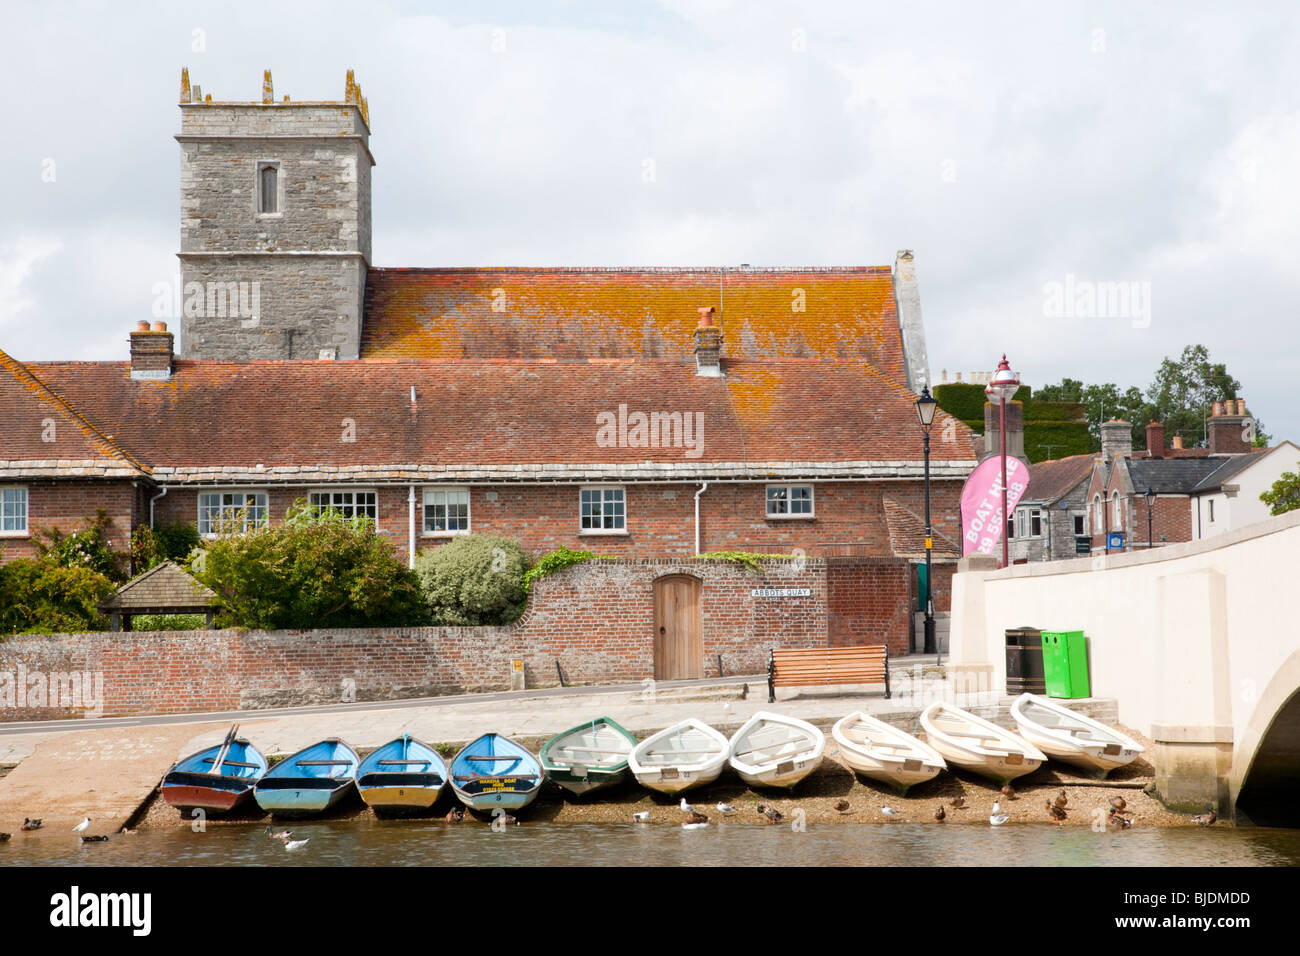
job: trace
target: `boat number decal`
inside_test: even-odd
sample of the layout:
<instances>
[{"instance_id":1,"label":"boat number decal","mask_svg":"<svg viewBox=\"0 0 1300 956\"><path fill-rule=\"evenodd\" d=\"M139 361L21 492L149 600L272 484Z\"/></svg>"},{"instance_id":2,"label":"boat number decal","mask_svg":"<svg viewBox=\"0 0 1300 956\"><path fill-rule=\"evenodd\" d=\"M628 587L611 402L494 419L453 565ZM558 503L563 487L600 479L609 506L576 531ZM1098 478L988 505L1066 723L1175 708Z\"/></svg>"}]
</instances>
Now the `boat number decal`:
<instances>
[{"instance_id":1,"label":"boat number decal","mask_svg":"<svg viewBox=\"0 0 1300 956\"><path fill-rule=\"evenodd\" d=\"M921 766L921 762L916 759L905 759L903 765L903 769L910 772L919 770Z\"/></svg>"},{"instance_id":2,"label":"boat number decal","mask_svg":"<svg viewBox=\"0 0 1300 956\"><path fill-rule=\"evenodd\" d=\"M1009 765L1019 765L1023 763L1024 758L1022 754L1016 753L1010 753L1006 755L1005 762Z\"/></svg>"},{"instance_id":3,"label":"boat number decal","mask_svg":"<svg viewBox=\"0 0 1300 956\"><path fill-rule=\"evenodd\" d=\"M785 774L793 772L794 768L794 764L793 761L787 761L779 764L777 768L777 774Z\"/></svg>"}]
</instances>

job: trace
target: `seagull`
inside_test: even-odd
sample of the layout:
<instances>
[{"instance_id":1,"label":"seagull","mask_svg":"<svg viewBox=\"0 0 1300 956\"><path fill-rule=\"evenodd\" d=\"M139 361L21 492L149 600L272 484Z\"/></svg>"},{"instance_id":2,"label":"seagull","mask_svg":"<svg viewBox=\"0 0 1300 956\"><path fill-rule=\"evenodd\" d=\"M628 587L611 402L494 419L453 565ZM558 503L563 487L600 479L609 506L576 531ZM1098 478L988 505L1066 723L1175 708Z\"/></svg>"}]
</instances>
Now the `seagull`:
<instances>
[{"instance_id":1,"label":"seagull","mask_svg":"<svg viewBox=\"0 0 1300 956\"><path fill-rule=\"evenodd\" d=\"M1212 806L1207 806L1207 813L1193 816L1191 821L1203 827L1213 826L1217 820L1217 815Z\"/></svg>"},{"instance_id":2,"label":"seagull","mask_svg":"<svg viewBox=\"0 0 1300 956\"><path fill-rule=\"evenodd\" d=\"M41 819L33 819L25 818L23 823L20 829L23 831L34 831L42 828L43 824Z\"/></svg>"},{"instance_id":3,"label":"seagull","mask_svg":"<svg viewBox=\"0 0 1300 956\"><path fill-rule=\"evenodd\" d=\"M709 823L708 817L701 813L693 811L686 816L683 822L682 826L689 829L707 827Z\"/></svg>"},{"instance_id":4,"label":"seagull","mask_svg":"<svg viewBox=\"0 0 1300 956\"><path fill-rule=\"evenodd\" d=\"M292 835L291 831L285 830L278 832L274 832L271 826L266 826L266 833L269 838L285 841L291 839Z\"/></svg>"},{"instance_id":5,"label":"seagull","mask_svg":"<svg viewBox=\"0 0 1300 956\"><path fill-rule=\"evenodd\" d=\"M736 812L736 808L732 805L722 802L717 802L716 807L717 811L725 815Z\"/></svg>"},{"instance_id":6,"label":"seagull","mask_svg":"<svg viewBox=\"0 0 1300 956\"><path fill-rule=\"evenodd\" d=\"M758 812L766 817L769 824L777 824L782 820L783 816L776 808L768 806L764 804L759 804L756 808Z\"/></svg>"},{"instance_id":7,"label":"seagull","mask_svg":"<svg viewBox=\"0 0 1300 956\"><path fill-rule=\"evenodd\" d=\"M850 802L841 798L834 806L835 810L841 813L847 813L850 809Z\"/></svg>"},{"instance_id":8,"label":"seagull","mask_svg":"<svg viewBox=\"0 0 1300 956\"><path fill-rule=\"evenodd\" d=\"M1009 815L1000 812L1000 804L996 800L993 805L992 812L989 818L989 823L994 826L1000 826L1009 819Z\"/></svg>"},{"instance_id":9,"label":"seagull","mask_svg":"<svg viewBox=\"0 0 1300 956\"><path fill-rule=\"evenodd\" d=\"M697 812L695 807L687 802L683 796L680 801L680 808L683 813L688 814Z\"/></svg>"},{"instance_id":10,"label":"seagull","mask_svg":"<svg viewBox=\"0 0 1300 956\"><path fill-rule=\"evenodd\" d=\"M137 830L125 828L119 832L125 835L137 835L139 831Z\"/></svg>"},{"instance_id":11,"label":"seagull","mask_svg":"<svg viewBox=\"0 0 1300 956\"><path fill-rule=\"evenodd\" d=\"M83 836L80 837L81 843L85 844L92 843L109 842L109 837L105 835Z\"/></svg>"},{"instance_id":12,"label":"seagull","mask_svg":"<svg viewBox=\"0 0 1300 956\"><path fill-rule=\"evenodd\" d=\"M647 823L651 815L649 811L641 811L633 814L633 818L636 823Z\"/></svg>"},{"instance_id":13,"label":"seagull","mask_svg":"<svg viewBox=\"0 0 1300 956\"><path fill-rule=\"evenodd\" d=\"M944 807L941 804L934 813L934 819L938 822L943 822L946 817L946 812Z\"/></svg>"},{"instance_id":14,"label":"seagull","mask_svg":"<svg viewBox=\"0 0 1300 956\"><path fill-rule=\"evenodd\" d=\"M1110 798L1109 803L1114 811L1123 811L1126 807L1126 800L1121 796L1116 795Z\"/></svg>"},{"instance_id":15,"label":"seagull","mask_svg":"<svg viewBox=\"0 0 1300 956\"><path fill-rule=\"evenodd\" d=\"M1059 808L1064 809L1068 804L1068 799L1065 790L1061 789L1055 800L1055 806Z\"/></svg>"},{"instance_id":16,"label":"seagull","mask_svg":"<svg viewBox=\"0 0 1300 956\"><path fill-rule=\"evenodd\" d=\"M1061 806L1053 804L1051 801L1045 801L1045 806L1050 817L1055 821L1059 823L1064 821L1067 815L1065 809Z\"/></svg>"},{"instance_id":17,"label":"seagull","mask_svg":"<svg viewBox=\"0 0 1300 956\"><path fill-rule=\"evenodd\" d=\"M86 830L89 826L91 822L91 818L87 817L83 819L84 820L73 828L73 832L81 832Z\"/></svg>"},{"instance_id":18,"label":"seagull","mask_svg":"<svg viewBox=\"0 0 1300 956\"><path fill-rule=\"evenodd\" d=\"M515 817L507 813L503 812L502 813L494 817L494 824L498 821L503 825L519 825L519 820Z\"/></svg>"},{"instance_id":19,"label":"seagull","mask_svg":"<svg viewBox=\"0 0 1300 956\"><path fill-rule=\"evenodd\" d=\"M296 851L306 846L310 839L310 837L302 840L285 840L285 849L288 851Z\"/></svg>"},{"instance_id":20,"label":"seagull","mask_svg":"<svg viewBox=\"0 0 1300 956\"><path fill-rule=\"evenodd\" d=\"M959 795L951 799L948 803L955 809L961 809L965 808L965 802L964 797Z\"/></svg>"},{"instance_id":21,"label":"seagull","mask_svg":"<svg viewBox=\"0 0 1300 956\"><path fill-rule=\"evenodd\" d=\"M891 818L899 814L900 811L888 806L882 806L881 811L886 817Z\"/></svg>"}]
</instances>

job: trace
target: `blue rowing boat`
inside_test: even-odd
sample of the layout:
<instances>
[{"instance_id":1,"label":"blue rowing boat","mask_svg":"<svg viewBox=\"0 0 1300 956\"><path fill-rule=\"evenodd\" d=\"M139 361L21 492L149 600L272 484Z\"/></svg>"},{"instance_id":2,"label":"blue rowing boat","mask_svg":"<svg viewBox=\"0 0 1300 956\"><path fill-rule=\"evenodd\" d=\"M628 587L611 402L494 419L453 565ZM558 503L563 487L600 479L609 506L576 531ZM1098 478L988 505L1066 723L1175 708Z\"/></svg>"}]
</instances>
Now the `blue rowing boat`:
<instances>
[{"instance_id":1,"label":"blue rowing boat","mask_svg":"<svg viewBox=\"0 0 1300 956\"><path fill-rule=\"evenodd\" d=\"M365 758L357 772L357 786L362 798L378 816L415 814L428 811L436 801L447 779L447 765L439 754L426 744L408 735L404 735L381 746Z\"/></svg>"},{"instance_id":2,"label":"blue rowing boat","mask_svg":"<svg viewBox=\"0 0 1300 956\"><path fill-rule=\"evenodd\" d=\"M227 733L222 743L190 755L177 762L164 777L161 788L164 799L183 813L187 810L201 809L207 813L226 813L242 808L252 795L255 784L267 772L268 760L247 740L236 736L237 725Z\"/></svg>"},{"instance_id":3,"label":"blue rowing boat","mask_svg":"<svg viewBox=\"0 0 1300 956\"><path fill-rule=\"evenodd\" d=\"M520 745L501 735L491 733L482 736L469 744L453 759L450 770L452 786L458 798L469 808L484 811L496 808L517 809L526 806L535 799L545 777L540 763L536 757Z\"/></svg>"},{"instance_id":4,"label":"blue rowing boat","mask_svg":"<svg viewBox=\"0 0 1300 956\"><path fill-rule=\"evenodd\" d=\"M270 769L256 784L254 796L258 806L278 817L296 816L324 813L353 791L359 760L358 755L346 744L336 737L315 744L288 757Z\"/></svg>"}]
</instances>

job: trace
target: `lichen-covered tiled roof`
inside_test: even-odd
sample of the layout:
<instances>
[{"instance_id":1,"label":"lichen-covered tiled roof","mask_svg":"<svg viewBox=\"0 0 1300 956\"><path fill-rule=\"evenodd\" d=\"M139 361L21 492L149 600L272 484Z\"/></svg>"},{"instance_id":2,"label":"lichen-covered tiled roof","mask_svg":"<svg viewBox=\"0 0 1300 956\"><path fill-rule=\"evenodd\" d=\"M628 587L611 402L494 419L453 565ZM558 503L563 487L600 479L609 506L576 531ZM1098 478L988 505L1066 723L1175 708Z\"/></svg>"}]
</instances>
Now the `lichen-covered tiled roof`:
<instances>
[{"instance_id":1,"label":"lichen-covered tiled roof","mask_svg":"<svg viewBox=\"0 0 1300 956\"><path fill-rule=\"evenodd\" d=\"M357 469L391 470L411 465L446 470L481 468L492 472L585 466L615 470L693 466L814 463L852 473L858 462L921 463L921 435L915 419L914 394L864 361L724 361L724 377L698 376L693 360L632 361L620 360L522 360L279 362L177 361L170 382L132 380L126 363L43 363L34 365L47 382L122 447L151 464L160 478L172 469L203 470L218 480L222 470L247 471ZM611 446L598 440L598 415L617 415L625 412L699 414L705 431L698 452L680 443L669 447ZM969 428L953 420L951 428L938 423L932 449L936 468L973 465Z\"/></svg>"},{"instance_id":2,"label":"lichen-covered tiled roof","mask_svg":"<svg viewBox=\"0 0 1300 956\"><path fill-rule=\"evenodd\" d=\"M699 307L714 306L726 357L750 360L796 358L869 362L886 376L905 381L903 349L889 267L766 269L666 268L505 268L371 269L367 275L361 357L439 359L488 358L627 358L645 360L690 358Z\"/></svg>"},{"instance_id":3,"label":"lichen-covered tiled roof","mask_svg":"<svg viewBox=\"0 0 1300 956\"><path fill-rule=\"evenodd\" d=\"M21 474L28 476L42 474L87 477L142 477L147 471L142 462L132 457L84 417L25 364L0 351L0 419L3 423L3 437L0 441L0 479Z\"/></svg>"},{"instance_id":4,"label":"lichen-covered tiled roof","mask_svg":"<svg viewBox=\"0 0 1300 956\"><path fill-rule=\"evenodd\" d=\"M901 558L923 558L925 554L925 524L922 516L908 509L892 496L884 495L883 500L884 512L889 532L891 549L894 555ZM961 556L960 548L950 537L933 530L931 555L935 558L955 558Z\"/></svg>"}]
</instances>

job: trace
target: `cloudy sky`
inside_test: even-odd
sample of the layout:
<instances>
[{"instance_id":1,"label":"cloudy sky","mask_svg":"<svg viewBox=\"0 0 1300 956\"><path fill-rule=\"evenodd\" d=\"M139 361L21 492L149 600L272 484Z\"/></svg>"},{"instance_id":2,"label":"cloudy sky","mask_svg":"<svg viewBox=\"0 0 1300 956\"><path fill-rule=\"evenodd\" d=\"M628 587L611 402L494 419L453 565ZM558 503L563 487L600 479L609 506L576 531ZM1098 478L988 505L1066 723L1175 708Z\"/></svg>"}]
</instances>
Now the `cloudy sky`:
<instances>
[{"instance_id":1,"label":"cloudy sky","mask_svg":"<svg viewBox=\"0 0 1300 956\"><path fill-rule=\"evenodd\" d=\"M933 374L991 368L1003 350L1031 385L1068 377L1146 387L1159 360L1200 342L1243 383L1243 395L1274 436L1300 439L1300 411L1291 399L1300 365L1300 103L1300 6L1208 3L754 3L676 0L660 3L418 3L78 4L5 0L0 16L5 132L0 164L0 347L22 359L124 359L129 327L150 315L153 285L177 273L180 67L216 99L258 100L263 68L273 69L277 99L342 99L345 71L353 67L371 106L375 266L554 265L889 265L902 247L915 250ZM1127 301L1088 303L1100 283L1131 283Z\"/></svg>"}]
</instances>

